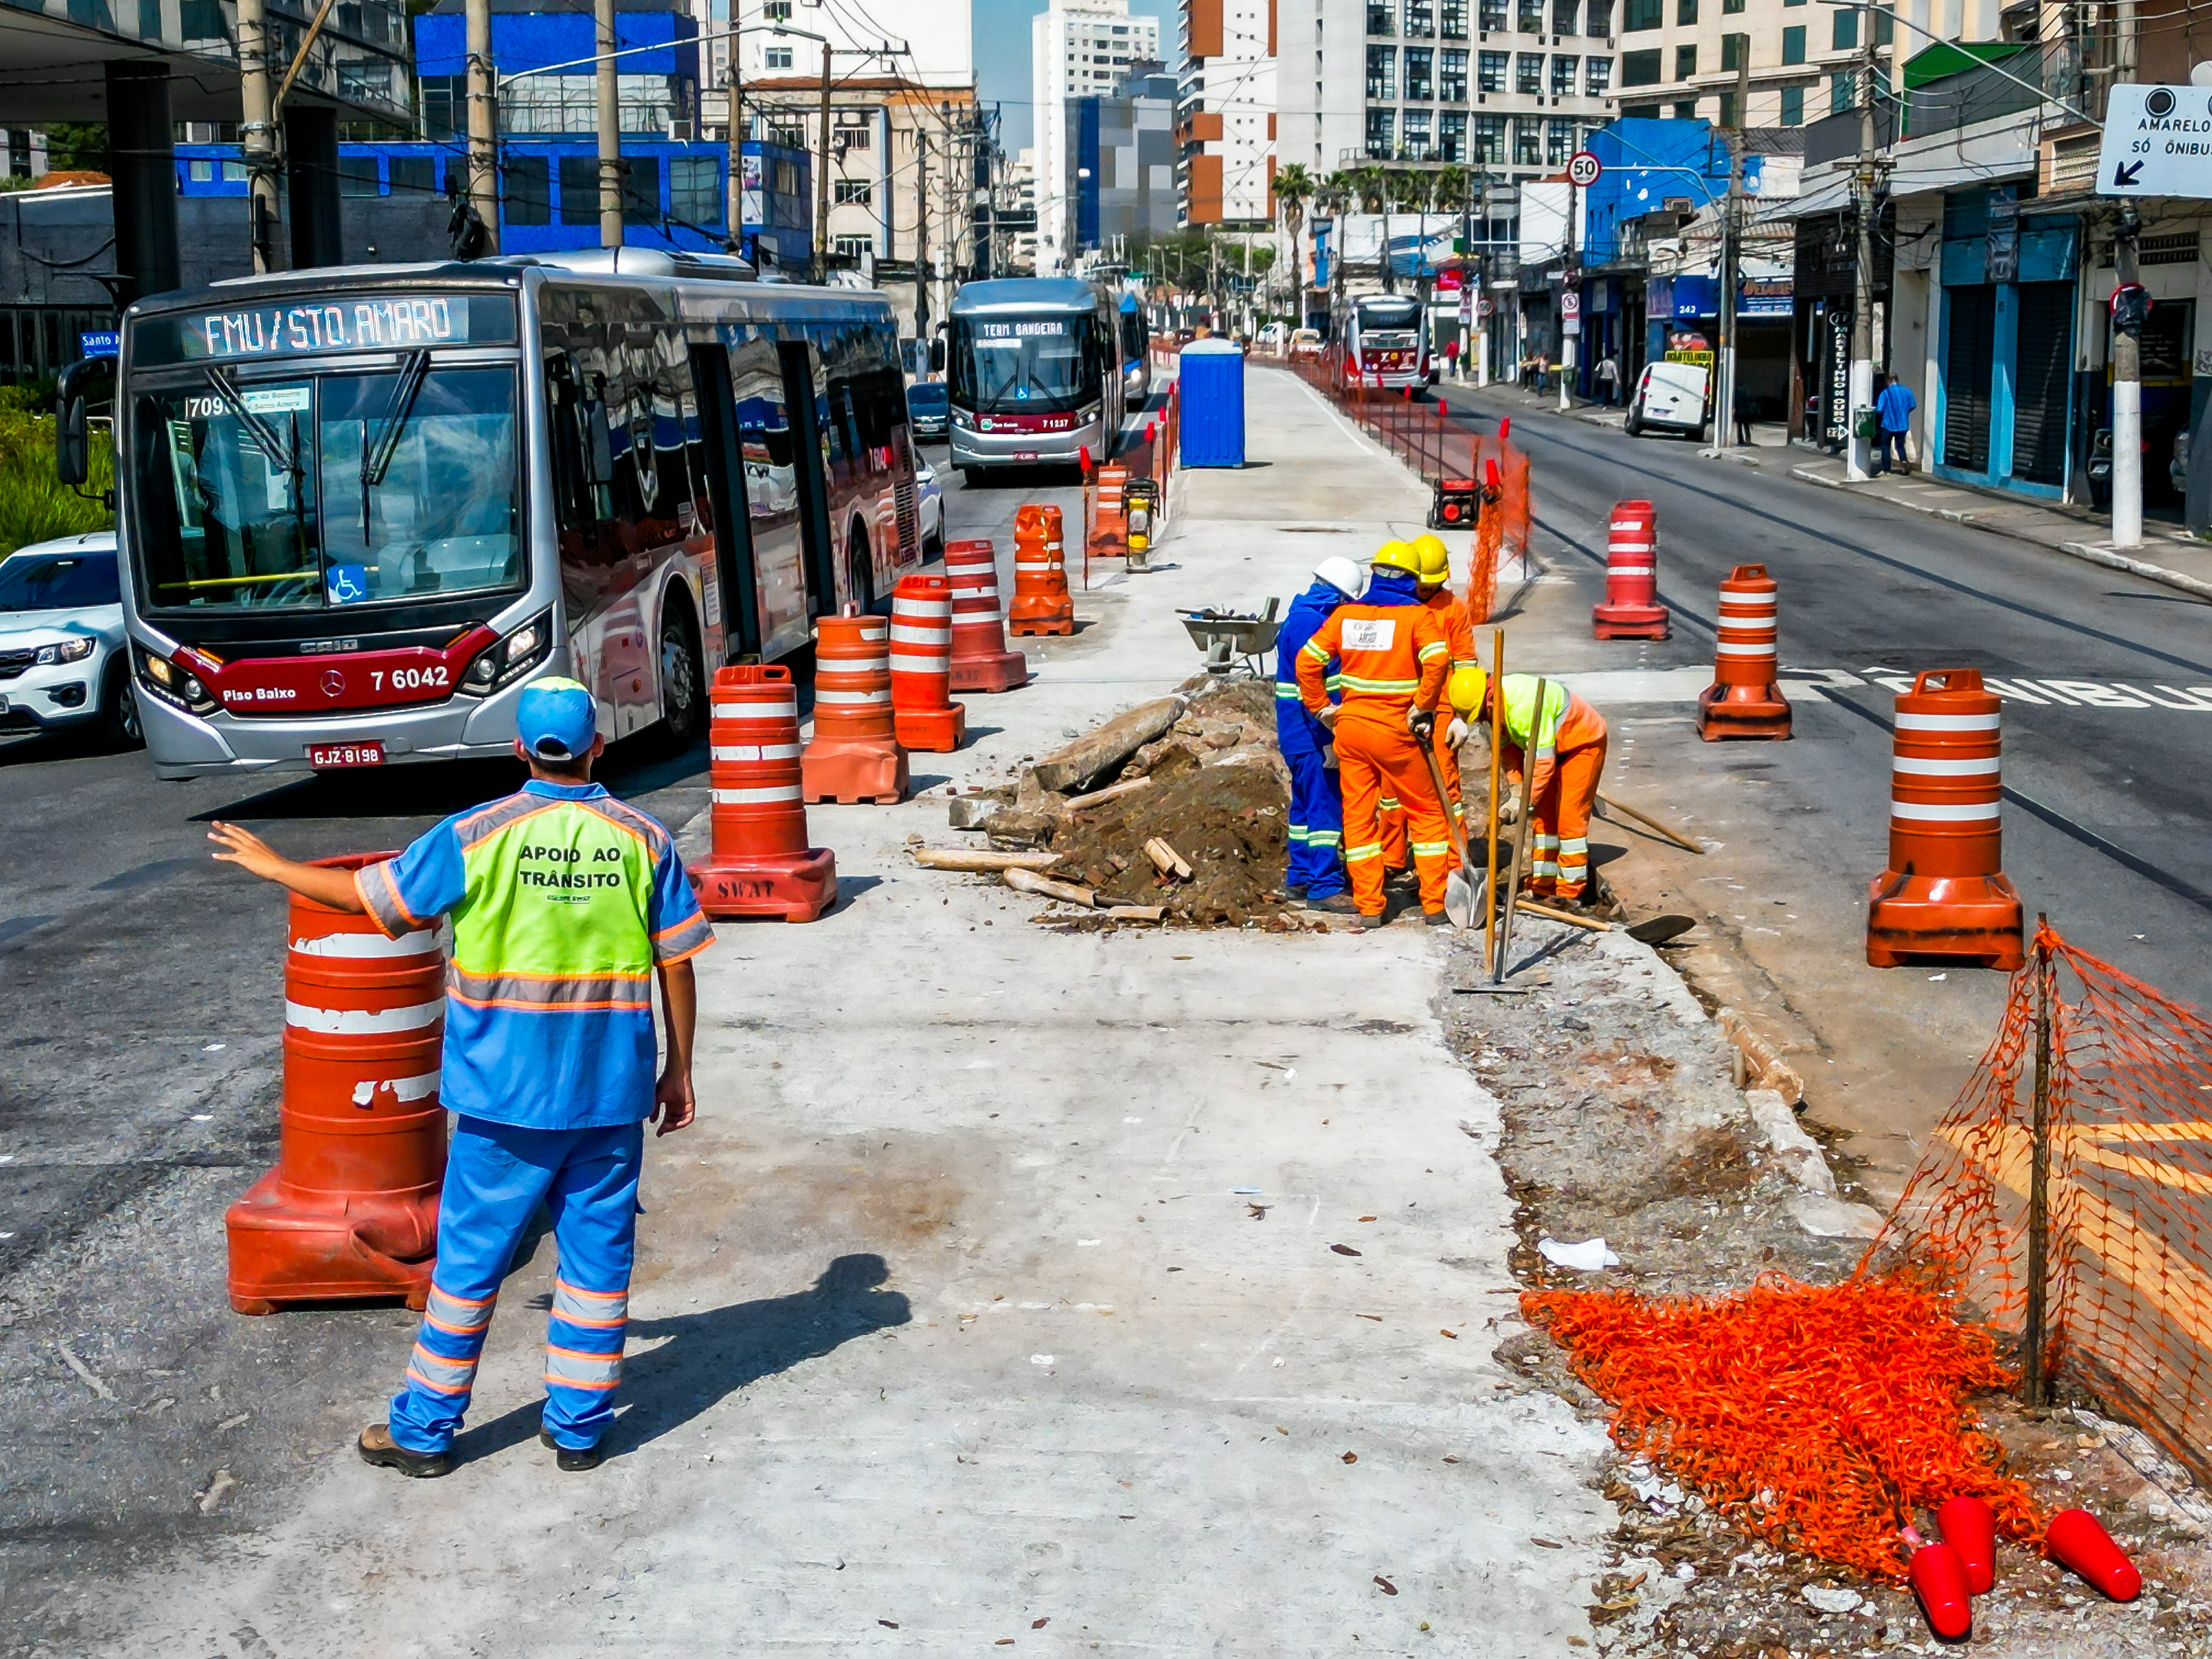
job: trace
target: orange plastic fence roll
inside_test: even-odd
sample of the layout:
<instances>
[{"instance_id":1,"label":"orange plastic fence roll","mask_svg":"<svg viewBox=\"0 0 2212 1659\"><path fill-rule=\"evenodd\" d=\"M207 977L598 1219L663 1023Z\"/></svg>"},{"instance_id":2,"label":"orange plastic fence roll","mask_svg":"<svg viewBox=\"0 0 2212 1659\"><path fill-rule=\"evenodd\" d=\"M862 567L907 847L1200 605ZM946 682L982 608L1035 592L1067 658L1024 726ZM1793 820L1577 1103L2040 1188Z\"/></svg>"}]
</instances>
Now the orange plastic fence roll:
<instances>
[{"instance_id":1,"label":"orange plastic fence roll","mask_svg":"<svg viewBox=\"0 0 2212 1659\"><path fill-rule=\"evenodd\" d=\"M958 748L965 735L965 707L950 700L951 643L952 585L945 575L915 575L902 578L894 591L890 641L890 678L898 742L909 750L948 753Z\"/></svg>"},{"instance_id":2,"label":"orange plastic fence roll","mask_svg":"<svg viewBox=\"0 0 2212 1659\"><path fill-rule=\"evenodd\" d=\"M1593 609L1593 634L1596 639L1667 640L1669 631L1668 612L1656 600L1656 564L1658 548L1656 506L1647 500L1627 500L1615 503L1609 519L1606 598Z\"/></svg>"},{"instance_id":3,"label":"orange plastic fence roll","mask_svg":"<svg viewBox=\"0 0 2212 1659\"><path fill-rule=\"evenodd\" d=\"M1923 672L1896 699L1887 867L1870 884L1866 953L1869 964L1883 968L1927 958L1962 959L2007 971L2023 963L2023 902L2002 868L2001 702L1972 668Z\"/></svg>"},{"instance_id":4,"label":"orange plastic fence roll","mask_svg":"<svg viewBox=\"0 0 2212 1659\"><path fill-rule=\"evenodd\" d=\"M691 868L691 882L708 915L718 918L763 917L811 921L835 903L837 890L834 856L829 849L808 847L796 694L788 667L744 664L720 669L711 689L709 750L711 855Z\"/></svg>"},{"instance_id":5,"label":"orange plastic fence roll","mask_svg":"<svg viewBox=\"0 0 2212 1659\"><path fill-rule=\"evenodd\" d=\"M997 693L1026 685L1030 678L1026 658L1006 647L994 544L987 538L950 541L945 550L945 573L951 586L951 690Z\"/></svg>"},{"instance_id":6,"label":"orange plastic fence roll","mask_svg":"<svg viewBox=\"0 0 2212 1659\"><path fill-rule=\"evenodd\" d=\"M821 617L817 629L814 732L800 758L804 800L889 805L904 799L909 781L908 757L896 739L889 672L889 621L848 605L841 616Z\"/></svg>"},{"instance_id":7,"label":"orange plastic fence roll","mask_svg":"<svg viewBox=\"0 0 2212 1659\"><path fill-rule=\"evenodd\" d=\"M1791 735L1791 711L1778 686L1778 586L1762 564L1739 565L1719 586L1715 682L1700 697L1697 719L1700 736L1709 741L1724 738L1788 739Z\"/></svg>"},{"instance_id":8,"label":"orange plastic fence roll","mask_svg":"<svg viewBox=\"0 0 2212 1659\"><path fill-rule=\"evenodd\" d=\"M289 900L279 1162L227 1211L229 1298L238 1312L258 1314L295 1301L398 1297L419 1310L428 1293L447 1146L446 1115L439 1097L446 969L440 925L390 939L366 916L337 912L295 894ZM319 860L324 866L355 870L394 854L382 854Z\"/></svg>"},{"instance_id":9,"label":"orange plastic fence roll","mask_svg":"<svg viewBox=\"0 0 2212 1659\"><path fill-rule=\"evenodd\" d=\"M1028 503L1018 508L1015 522L1015 592L1009 610L1008 629L1015 636L1073 634L1073 601L1066 583L1062 539L1062 514L1057 506Z\"/></svg>"}]
</instances>

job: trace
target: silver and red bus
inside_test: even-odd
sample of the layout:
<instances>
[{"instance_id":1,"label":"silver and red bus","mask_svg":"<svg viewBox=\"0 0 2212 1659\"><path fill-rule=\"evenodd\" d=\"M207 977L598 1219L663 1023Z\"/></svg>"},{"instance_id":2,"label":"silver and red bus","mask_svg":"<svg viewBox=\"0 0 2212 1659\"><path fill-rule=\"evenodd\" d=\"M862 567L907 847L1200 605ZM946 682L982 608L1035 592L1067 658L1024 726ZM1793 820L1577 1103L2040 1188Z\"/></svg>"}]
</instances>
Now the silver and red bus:
<instances>
[{"instance_id":1,"label":"silver and red bus","mask_svg":"<svg viewBox=\"0 0 2212 1659\"><path fill-rule=\"evenodd\" d=\"M1393 390L1424 387L1433 381L1426 329L1419 297L1410 295L1370 294L1340 297L1335 304L1332 324L1344 376L1347 380Z\"/></svg>"},{"instance_id":2,"label":"silver and red bus","mask_svg":"<svg viewBox=\"0 0 2212 1659\"><path fill-rule=\"evenodd\" d=\"M374 766L509 753L520 688L538 675L568 674L592 688L611 738L653 731L680 748L703 731L710 673L723 662L778 658L807 644L813 618L848 602L872 610L923 554L894 317L880 293L761 283L739 260L628 248L568 257L289 272L151 297L126 313L113 392L124 609L147 743L162 777ZM62 409L64 471L91 394L74 373Z\"/></svg>"},{"instance_id":3,"label":"silver and red bus","mask_svg":"<svg viewBox=\"0 0 2212 1659\"><path fill-rule=\"evenodd\" d=\"M967 283L950 304L951 459L968 480L999 467L1065 466L1087 456L1095 463L1111 459L1126 410L1121 317L1117 297L1106 285L1078 278L1013 278Z\"/></svg>"}]
</instances>

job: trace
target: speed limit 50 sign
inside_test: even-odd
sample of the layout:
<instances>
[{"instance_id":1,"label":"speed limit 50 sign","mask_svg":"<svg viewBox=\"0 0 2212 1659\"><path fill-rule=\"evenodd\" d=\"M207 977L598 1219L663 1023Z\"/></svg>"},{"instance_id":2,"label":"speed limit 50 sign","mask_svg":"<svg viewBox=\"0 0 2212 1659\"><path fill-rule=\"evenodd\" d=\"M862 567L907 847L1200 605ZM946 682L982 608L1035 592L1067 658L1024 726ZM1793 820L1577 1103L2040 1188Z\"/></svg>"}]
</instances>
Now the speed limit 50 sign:
<instances>
[{"instance_id":1,"label":"speed limit 50 sign","mask_svg":"<svg viewBox=\"0 0 2212 1659\"><path fill-rule=\"evenodd\" d=\"M1602 167L1598 157L1585 149L1573 155L1567 166L1567 176L1571 183L1578 187L1587 187L1595 183L1601 175Z\"/></svg>"}]
</instances>

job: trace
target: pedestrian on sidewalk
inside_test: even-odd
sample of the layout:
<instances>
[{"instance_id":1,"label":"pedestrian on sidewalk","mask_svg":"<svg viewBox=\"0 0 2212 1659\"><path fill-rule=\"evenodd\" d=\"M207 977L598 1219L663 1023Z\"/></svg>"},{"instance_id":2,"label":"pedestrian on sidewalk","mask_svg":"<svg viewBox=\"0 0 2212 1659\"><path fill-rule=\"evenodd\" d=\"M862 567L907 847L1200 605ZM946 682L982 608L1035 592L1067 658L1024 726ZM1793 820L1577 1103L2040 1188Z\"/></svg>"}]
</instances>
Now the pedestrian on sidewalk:
<instances>
[{"instance_id":1,"label":"pedestrian on sidewalk","mask_svg":"<svg viewBox=\"0 0 2212 1659\"><path fill-rule=\"evenodd\" d=\"M696 1001L691 959L713 940L667 830L591 781L592 763L605 750L591 692L576 681L552 677L532 683L517 700L518 751L532 775L519 793L447 819L397 856L353 872L284 860L242 828L216 823L216 857L336 910L367 915L388 938L421 933L448 916L453 928L440 1091L457 1116L441 1196L436 1261L419 1336L387 1422L369 1425L357 1443L363 1461L419 1478L447 1474L501 1282L540 1203L550 1211L559 1261L547 1332L546 1396L539 1437L565 1472L597 1467L620 1374L634 1253L643 1122L657 1118L659 1135L688 1127L696 1112L691 1069ZM650 980L659 978L668 1055L657 1079Z\"/></svg>"},{"instance_id":2,"label":"pedestrian on sidewalk","mask_svg":"<svg viewBox=\"0 0 2212 1659\"><path fill-rule=\"evenodd\" d=\"M1609 350L1599 359L1594 372L1601 401L1608 408L1617 404L1620 374L1620 366L1613 354Z\"/></svg>"},{"instance_id":3,"label":"pedestrian on sidewalk","mask_svg":"<svg viewBox=\"0 0 2212 1659\"><path fill-rule=\"evenodd\" d=\"M1501 735L1504 774L1513 791L1500 805L1499 823L1516 823L1522 811L1529 811L1530 869L1525 884L1533 895L1579 909L1589 888L1587 836L1606 758L1608 730L1597 711L1557 681L1524 673L1505 675L1502 682L1504 727ZM1454 715L1445 737L1455 752L1488 712L1486 672L1475 665L1454 669L1445 693Z\"/></svg>"},{"instance_id":4,"label":"pedestrian on sidewalk","mask_svg":"<svg viewBox=\"0 0 2212 1659\"><path fill-rule=\"evenodd\" d=\"M1423 907L1431 925L1442 925L1450 836L1423 757L1449 666L1450 646L1435 614L1421 604L1418 592L1418 556L1406 543L1392 541L1377 550L1364 597L1335 610L1298 653L1298 690L1305 708L1334 732L1344 795L1346 863L1363 927L1382 927L1386 904L1377 805L1386 790L1406 804ZM1328 664L1340 659L1341 704L1327 701Z\"/></svg>"},{"instance_id":5,"label":"pedestrian on sidewalk","mask_svg":"<svg viewBox=\"0 0 2212 1659\"><path fill-rule=\"evenodd\" d=\"M1875 400L1877 457L1872 472L1875 477L1891 472L1893 448L1899 471L1910 471L1907 442L1911 417L1917 406L1916 396L1904 381L1885 374L1878 377L1880 386Z\"/></svg>"},{"instance_id":6,"label":"pedestrian on sidewalk","mask_svg":"<svg viewBox=\"0 0 2212 1659\"><path fill-rule=\"evenodd\" d=\"M1338 765L1328 726L1308 711L1300 698L1296 659L1304 645L1340 605L1359 598L1366 586L1365 572L1348 557L1325 558L1314 569L1314 583L1291 604L1279 629L1275 690L1279 746L1291 773L1285 896L1296 906L1348 914L1357 910L1348 894L1342 859L1343 811ZM1332 704L1341 696L1334 665L1324 665L1325 682Z\"/></svg>"}]
</instances>

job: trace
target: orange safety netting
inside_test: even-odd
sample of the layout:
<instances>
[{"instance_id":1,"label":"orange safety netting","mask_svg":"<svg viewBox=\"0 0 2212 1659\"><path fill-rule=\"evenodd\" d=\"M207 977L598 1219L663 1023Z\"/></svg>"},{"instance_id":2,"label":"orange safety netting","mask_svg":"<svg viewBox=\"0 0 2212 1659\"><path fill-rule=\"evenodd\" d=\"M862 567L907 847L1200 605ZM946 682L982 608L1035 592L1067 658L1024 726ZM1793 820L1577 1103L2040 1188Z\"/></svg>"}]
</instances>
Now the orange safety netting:
<instances>
[{"instance_id":1,"label":"orange safety netting","mask_svg":"<svg viewBox=\"0 0 2212 1659\"><path fill-rule=\"evenodd\" d=\"M2030 1316L2030 1200L2040 1163L2046 1199L2041 1363L2045 1380L2096 1395L2113 1414L2136 1423L2202 1480L2212 1480L2212 1233L2207 1233L2212 1190L2212 1023L2039 926L2030 960L2013 978L2002 1025L1973 1076L1929 1140L1927 1152L1861 1270L1908 1259L1935 1264L1975 1314L2016 1345L2025 1341ZM2044 1132L2037 1133L2038 1048L2046 1050Z\"/></svg>"},{"instance_id":2,"label":"orange safety netting","mask_svg":"<svg viewBox=\"0 0 2212 1659\"><path fill-rule=\"evenodd\" d=\"M1611 1434L1623 1449L1645 1455L1746 1533L1895 1582L1905 1578L1907 1550L1901 1536L1915 1513L1963 1494L1988 1501L2005 1536L2035 1539L2042 1526L2026 1486L1999 1471L1999 1446L1977 1423L1965 1397L2011 1382L1989 1333L1960 1322L1945 1293L1902 1278L1863 1277L1841 1286L1812 1286L1768 1273L1746 1292L1722 1298L1647 1299L1631 1292L1532 1291L1522 1297L1523 1312L1571 1352L1575 1373L1616 1408Z\"/></svg>"}]
</instances>

